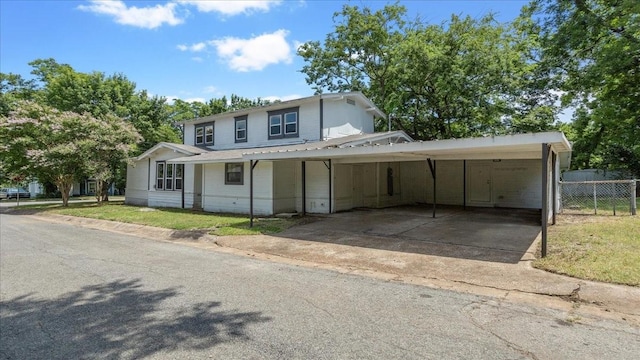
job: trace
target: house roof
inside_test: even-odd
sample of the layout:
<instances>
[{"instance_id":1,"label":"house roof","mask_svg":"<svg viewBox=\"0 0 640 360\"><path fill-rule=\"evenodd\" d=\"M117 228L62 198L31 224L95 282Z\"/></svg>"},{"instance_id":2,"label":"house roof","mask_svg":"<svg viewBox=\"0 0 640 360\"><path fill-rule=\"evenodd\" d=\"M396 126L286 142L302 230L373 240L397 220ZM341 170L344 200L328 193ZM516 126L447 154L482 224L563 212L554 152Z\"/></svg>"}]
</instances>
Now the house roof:
<instances>
[{"instance_id":1,"label":"house roof","mask_svg":"<svg viewBox=\"0 0 640 360\"><path fill-rule=\"evenodd\" d=\"M407 142L413 141L407 134L402 131L395 131L384 133L375 133L352 135L321 141L269 147L210 151L202 153L198 155L188 156L172 159L167 161L171 163L210 163L236 161L243 161L245 156L253 154L292 153L333 148L341 148L359 146L366 144L370 145L375 144L385 144Z\"/></svg>"},{"instance_id":2,"label":"house roof","mask_svg":"<svg viewBox=\"0 0 640 360\"><path fill-rule=\"evenodd\" d=\"M167 149L190 156L200 154L208 151L209 150L189 145L173 143L164 142L160 142L134 159L138 161L150 156L155 152L160 149Z\"/></svg>"},{"instance_id":3,"label":"house roof","mask_svg":"<svg viewBox=\"0 0 640 360\"><path fill-rule=\"evenodd\" d=\"M549 144L560 156L560 164L563 168L569 166L571 151L571 145L562 132L537 133L486 137L400 143L390 143L385 145L365 142L357 145L337 147L329 147L314 149L305 149L291 148L280 150L263 149L243 156L244 160L304 160L335 159L345 162L361 162L386 157L391 160L424 160L428 158L436 160L517 159L542 159L542 144Z\"/></svg>"},{"instance_id":4,"label":"house roof","mask_svg":"<svg viewBox=\"0 0 640 360\"><path fill-rule=\"evenodd\" d=\"M386 115L374 104L365 96L360 92L346 92L344 93L340 93L322 94L284 101L276 102L267 105L231 111L213 115L177 122L177 124L195 124L214 121L217 120L251 113L269 111L283 109L291 107L298 106L302 104L320 100L320 99L329 100L339 100L345 98L349 98L358 101L364 105L366 110L378 117L382 118L386 118Z\"/></svg>"}]
</instances>

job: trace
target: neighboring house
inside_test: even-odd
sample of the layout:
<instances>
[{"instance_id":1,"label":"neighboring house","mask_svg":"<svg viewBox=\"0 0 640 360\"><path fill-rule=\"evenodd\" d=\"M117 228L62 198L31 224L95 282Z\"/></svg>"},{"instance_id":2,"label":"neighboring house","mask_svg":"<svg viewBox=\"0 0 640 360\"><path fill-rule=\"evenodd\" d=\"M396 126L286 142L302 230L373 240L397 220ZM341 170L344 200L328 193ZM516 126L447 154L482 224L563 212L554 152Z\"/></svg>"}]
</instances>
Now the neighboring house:
<instances>
[{"instance_id":1,"label":"neighboring house","mask_svg":"<svg viewBox=\"0 0 640 360\"><path fill-rule=\"evenodd\" d=\"M284 212L313 213L331 213L359 207L381 207L419 203L431 203L470 206L528 208L539 209L549 207L550 213L555 210L553 196L560 169L569 165L571 147L563 134L558 132L423 142L415 142L402 131L374 133L374 122L386 116L372 102L358 92L319 95L206 117L184 122L184 144L160 143L135 159L127 174L126 203L160 207L176 207L200 209L205 211L271 215Z\"/></svg>"}]
</instances>

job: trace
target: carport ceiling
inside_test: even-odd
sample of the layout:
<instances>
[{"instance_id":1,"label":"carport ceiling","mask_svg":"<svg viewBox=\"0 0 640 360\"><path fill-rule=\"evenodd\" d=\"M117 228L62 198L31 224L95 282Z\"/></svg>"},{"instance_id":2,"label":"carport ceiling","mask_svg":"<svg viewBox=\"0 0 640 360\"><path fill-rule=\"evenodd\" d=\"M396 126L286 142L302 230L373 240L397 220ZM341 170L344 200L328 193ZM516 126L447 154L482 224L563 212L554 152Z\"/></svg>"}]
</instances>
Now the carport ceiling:
<instances>
[{"instance_id":1,"label":"carport ceiling","mask_svg":"<svg viewBox=\"0 0 640 360\"><path fill-rule=\"evenodd\" d=\"M561 163L568 162L572 146L561 132L547 132L545 133L525 134L476 138L442 140L383 145L365 145L354 147L345 147L304 150L288 150L284 147L280 150L274 151L246 153L242 157L249 160L308 160L333 159L343 163L350 163L374 161L402 161L431 159L436 160L514 159L542 159L542 144L551 145L552 150L560 155Z\"/></svg>"}]
</instances>

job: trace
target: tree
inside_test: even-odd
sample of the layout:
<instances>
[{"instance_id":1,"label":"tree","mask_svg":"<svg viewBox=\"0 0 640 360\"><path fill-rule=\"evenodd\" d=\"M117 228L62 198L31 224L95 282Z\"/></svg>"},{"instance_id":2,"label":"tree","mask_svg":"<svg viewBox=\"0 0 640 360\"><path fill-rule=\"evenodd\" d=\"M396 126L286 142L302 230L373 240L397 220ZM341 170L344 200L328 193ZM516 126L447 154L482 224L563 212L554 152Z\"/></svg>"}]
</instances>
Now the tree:
<instances>
[{"instance_id":1,"label":"tree","mask_svg":"<svg viewBox=\"0 0 640 360\"><path fill-rule=\"evenodd\" d=\"M300 47L298 53L308 62L301 70L317 93L325 91L361 91L389 115L395 127L403 130L416 139L436 139L552 129L556 114L543 74L532 56L538 43L529 36L535 24L525 18L511 24L498 24L490 14L478 19L467 17L452 16L449 22L438 25L423 24L420 20L408 21L404 6L394 4L377 11L364 7L345 5L341 12L334 14L335 29L326 38L323 44L318 41L307 42ZM386 123L377 124L377 130L387 129Z\"/></svg>"},{"instance_id":2,"label":"tree","mask_svg":"<svg viewBox=\"0 0 640 360\"><path fill-rule=\"evenodd\" d=\"M97 119L87 113L81 115L76 113L63 111L29 101L20 101L16 109L7 117L0 117L0 150L3 154L2 166L4 172L33 176L43 181L52 181L61 193L64 207L68 205L68 200L74 182L84 177L92 177L101 182L112 177L110 164L114 162L127 162L134 145L140 138L133 127L115 116L108 116L102 119Z\"/></svg>"},{"instance_id":3,"label":"tree","mask_svg":"<svg viewBox=\"0 0 640 360\"><path fill-rule=\"evenodd\" d=\"M565 105L571 105L577 108L573 123L575 166L583 168L592 167L626 169L640 177L640 2L633 0L557 0L535 0L531 5L541 15L541 35L544 45L544 58L564 94L563 101Z\"/></svg>"}]
</instances>

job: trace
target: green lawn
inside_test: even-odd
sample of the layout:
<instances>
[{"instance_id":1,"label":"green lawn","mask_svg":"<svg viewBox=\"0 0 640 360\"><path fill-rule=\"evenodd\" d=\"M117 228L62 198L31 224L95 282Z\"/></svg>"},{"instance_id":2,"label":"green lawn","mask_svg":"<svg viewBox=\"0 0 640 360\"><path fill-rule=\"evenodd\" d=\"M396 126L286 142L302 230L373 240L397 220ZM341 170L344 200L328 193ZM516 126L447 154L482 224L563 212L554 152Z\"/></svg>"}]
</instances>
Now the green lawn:
<instances>
[{"instance_id":1,"label":"green lawn","mask_svg":"<svg viewBox=\"0 0 640 360\"><path fill-rule=\"evenodd\" d=\"M82 217L108 220L146 225L177 230L197 230L208 229L212 235L248 235L277 233L296 224L299 219L260 218L254 219L254 227L249 229L249 217L240 215L208 213L182 209L156 208L151 208L125 205L121 202L110 202L99 206L95 203L72 203L66 208L58 204L52 205L27 205L21 208L39 212L44 212Z\"/></svg>"},{"instance_id":2,"label":"green lawn","mask_svg":"<svg viewBox=\"0 0 640 360\"><path fill-rule=\"evenodd\" d=\"M616 216L560 215L557 225L549 227L548 248L548 256L533 263L535 267L545 270L584 279L637 286L640 286L640 216Z\"/></svg>"}]
</instances>

